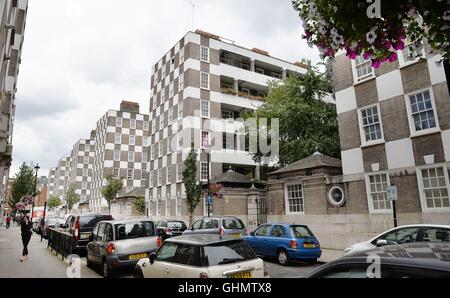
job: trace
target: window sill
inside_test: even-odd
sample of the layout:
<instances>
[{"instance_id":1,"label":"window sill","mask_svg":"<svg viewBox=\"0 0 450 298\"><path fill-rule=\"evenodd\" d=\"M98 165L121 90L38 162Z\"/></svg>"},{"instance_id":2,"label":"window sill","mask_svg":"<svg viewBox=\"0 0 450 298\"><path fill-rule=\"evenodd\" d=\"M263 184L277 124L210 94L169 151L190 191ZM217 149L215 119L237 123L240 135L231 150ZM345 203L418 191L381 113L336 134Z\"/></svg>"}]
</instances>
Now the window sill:
<instances>
[{"instance_id":1,"label":"window sill","mask_svg":"<svg viewBox=\"0 0 450 298\"><path fill-rule=\"evenodd\" d=\"M441 129L439 128L435 128L426 130L422 131L416 132L411 133L410 138L413 138L427 135L439 133L441 132Z\"/></svg>"},{"instance_id":2,"label":"window sill","mask_svg":"<svg viewBox=\"0 0 450 298\"><path fill-rule=\"evenodd\" d=\"M353 86L356 86L369 81L376 79L376 76L374 75L370 77L368 77L366 78L354 83Z\"/></svg>"},{"instance_id":3,"label":"window sill","mask_svg":"<svg viewBox=\"0 0 450 298\"><path fill-rule=\"evenodd\" d=\"M304 216L305 214L305 212L286 212L286 215L297 215Z\"/></svg>"},{"instance_id":4,"label":"window sill","mask_svg":"<svg viewBox=\"0 0 450 298\"><path fill-rule=\"evenodd\" d=\"M388 210L373 210L369 211L369 214L392 214L393 210L392 212L392 209Z\"/></svg>"},{"instance_id":5,"label":"window sill","mask_svg":"<svg viewBox=\"0 0 450 298\"><path fill-rule=\"evenodd\" d=\"M450 207L443 207L441 208L427 208L422 211L425 213L435 213L444 212L448 212L450 211Z\"/></svg>"},{"instance_id":6,"label":"window sill","mask_svg":"<svg viewBox=\"0 0 450 298\"><path fill-rule=\"evenodd\" d=\"M376 141L363 143L360 147L360 148L364 148L378 145L383 144L385 144L385 140L383 139L381 139Z\"/></svg>"}]
</instances>

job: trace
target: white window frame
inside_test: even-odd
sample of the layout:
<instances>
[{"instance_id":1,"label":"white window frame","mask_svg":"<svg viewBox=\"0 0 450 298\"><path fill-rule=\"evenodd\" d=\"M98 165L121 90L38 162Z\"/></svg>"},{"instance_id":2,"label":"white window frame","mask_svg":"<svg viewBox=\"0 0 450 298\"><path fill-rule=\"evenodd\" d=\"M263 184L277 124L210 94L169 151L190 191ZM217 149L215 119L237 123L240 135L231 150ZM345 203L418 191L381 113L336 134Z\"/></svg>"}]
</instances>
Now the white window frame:
<instances>
[{"instance_id":1,"label":"white window frame","mask_svg":"<svg viewBox=\"0 0 450 298\"><path fill-rule=\"evenodd\" d=\"M437 107L435 101L434 93L432 88L430 87L411 92L405 95L405 102L407 110L409 127L410 127L410 136L412 137L425 135L434 133L442 131L440 129L439 121L437 113ZM436 127L423 130L419 131L416 131L415 126L414 119L412 113L411 105L409 96L424 92L425 91L429 91L433 108L434 117L436 125Z\"/></svg>"},{"instance_id":2,"label":"white window frame","mask_svg":"<svg viewBox=\"0 0 450 298\"><path fill-rule=\"evenodd\" d=\"M177 133L177 151L179 151L183 150L183 136L180 132L178 135Z\"/></svg>"},{"instance_id":3,"label":"white window frame","mask_svg":"<svg viewBox=\"0 0 450 298\"><path fill-rule=\"evenodd\" d=\"M210 131L205 130L201 130L200 133L200 148L204 149L209 147L211 144L211 135ZM207 143L206 147L203 143L203 134L206 134L208 138L207 139Z\"/></svg>"},{"instance_id":4,"label":"white window frame","mask_svg":"<svg viewBox=\"0 0 450 298\"><path fill-rule=\"evenodd\" d=\"M119 150L114 150L113 155L113 160L116 161L120 161L121 159L121 151Z\"/></svg>"},{"instance_id":5,"label":"white window frame","mask_svg":"<svg viewBox=\"0 0 450 298\"><path fill-rule=\"evenodd\" d=\"M84 161L83 159L84 164L89 164L90 162L90 157L88 156L84 156Z\"/></svg>"},{"instance_id":6,"label":"white window frame","mask_svg":"<svg viewBox=\"0 0 450 298\"><path fill-rule=\"evenodd\" d=\"M209 90L210 90L210 74L205 72L200 72L200 89ZM203 76L206 76L206 80L207 86L204 85L205 81L203 78Z\"/></svg>"},{"instance_id":7,"label":"white window frame","mask_svg":"<svg viewBox=\"0 0 450 298\"><path fill-rule=\"evenodd\" d=\"M120 133L115 133L115 144L121 144L122 142L122 134ZM120 137L120 141L119 139Z\"/></svg>"},{"instance_id":8,"label":"white window frame","mask_svg":"<svg viewBox=\"0 0 450 298\"><path fill-rule=\"evenodd\" d=\"M170 185L171 184L172 172L171 173L172 169L172 166L170 165L168 165L166 169L166 185Z\"/></svg>"},{"instance_id":9,"label":"white window frame","mask_svg":"<svg viewBox=\"0 0 450 298\"><path fill-rule=\"evenodd\" d=\"M358 78L358 75L356 67L363 64L363 63L356 65L356 60L358 59L353 59L355 60L351 60L352 66L352 71L355 85L372 79L375 78L375 72L374 68L370 65L372 71L370 75L363 76L362 78ZM370 60L365 60L366 62L371 63ZM361 58L364 60L364 59L362 56Z\"/></svg>"},{"instance_id":10,"label":"white window frame","mask_svg":"<svg viewBox=\"0 0 450 298\"><path fill-rule=\"evenodd\" d=\"M133 151L129 151L128 154L128 162L134 162L135 158L135 155Z\"/></svg>"},{"instance_id":11,"label":"white window frame","mask_svg":"<svg viewBox=\"0 0 450 298\"><path fill-rule=\"evenodd\" d=\"M437 164L420 166L416 168L418 185L419 187L419 194L421 203L422 211L425 212L446 212L450 211L450 207L432 208L427 207L426 198L423 181L422 170L426 169L441 168L444 170L444 175L447 188L448 195L450 196L450 183L447 164L443 163L435 163Z\"/></svg>"},{"instance_id":12,"label":"white window frame","mask_svg":"<svg viewBox=\"0 0 450 298\"><path fill-rule=\"evenodd\" d=\"M121 178L120 177L120 169L118 168L114 168L113 171L113 177L117 179Z\"/></svg>"},{"instance_id":13,"label":"white window frame","mask_svg":"<svg viewBox=\"0 0 450 298\"><path fill-rule=\"evenodd\" d=\"M130 119L130 129L136 129L137 123L136 124L136 119Z\"/></svg>"},{"instance_id":14,"label":"white window frame","mask_svg":"<svg viewBox=\"0 0 450 298\"><path fill-rule=\"evenodd\" d=\"M121 117L117 117L116 120L116 127L122 127L123 123L122 118Z\"/></svg>"},{"instance_id":15,"label":"white window frame","mask_svg":"<svg viewBox=\"0 0 450 298\"><path fill-rule=\"evenodd\" d=\"M261 67L256 67L255 69L255 73L262 74L260 75L265 75L265 73L264 69L260 68Z\"/></svg>"},{"instance_id":16,"label":"white window frame","mask_svg":"<svg viewBox=\"0 0 450 298\"><path fill-rule=\"evenodd\" d=\"M391 185L389 172L387 171L377 171L379 172L374 172L365 174L365 181L367 197L369 213L372 214L379 214L392 213L392 202L390 202L390 209L385 209L375 210L374 208L372 195L370 185L370 176L381 175L386 175L386 182L388 187Z\"/></svg>"},{"instance_id":17,"label":"white window frame","mask_svg":"<svg viewBox=\"0 0 450 298\"><path fill-rule=\"evenodd\" d=\"M168 137L167 140L167 154L171 154L173 153L172 150L172 139L173 139L172 137Z\"/></svg>"},{"instance_id":18,"label":"white window frame","mask_svg":"<svg viewBox=\"0 0 450 298\"><path fill-rule=\"evenodd\" d=\"M222 113L222 118L225 119L234 119L234 111L224 110L222 110L221 115ZM229 117L225 118L224 115L225 114L231 115L231 117Z\"/></svg>"},{"instance_id":19,"label":"white window frame","mask_svg":"<svg viewBox=\"0 0 450 298\"><path fill-rule=\"evenodd\" d=\"M154 118L152 121L152 132L151 130L152 135L155 134L156 130L156 121Z\"/></svg>"},{"instance_id":20,"label":"white window frame","mask_svg":"<svg viewBox=\"0 0 450 298\"><path fill-rule=\"evenodd\" d=\"M181 216L182 212L182 198L181 196L177 196L176 199L176 216Z\"/></svg>"},{"instance_id":21,"label":"white window frame","mask_svg":"<svg viewBox=\"0 0 450 298\"><path fill-rule=\"evenodd\" d=\"M157 170L157 176L158 174L157 179L157 184L158 186L162 186L162 170L160 169Z\"/></svg>"},{"instance_id":22,"label":"white window frame","mask_svg":"<svg viewBox=\"0 0 450 298\"><path fill-rule=\"evenodd\" d=\"M207 163L209 162L200 162L200 181L206 182L210 176L210 164ZM203 172L203 166L206 165L207 169L207 174L206 172L207 178L203 178L203 174L205 174L204 170Z\"/></svg>"},{"instance_id":23,"label":"white window frame","mask_svg":"<svg viewBox=\"0 0 450 298\"><path fill-rule=\"evenodd\" d=\"M134 180L134 170L132 169L127 169L127 180ZM131 178L129 177L131 176ZM131 175L130 174L131 172Z\"/></svg>"},{"instance_id":24,"label":"white window frame","mask_svg":"<svg viewBox=\"0 0 450 298\"><path fill-rule=\"evenodd\" d=\"M210 117L210 102L207 100L201 100L200 105L201 118L204 118L209 119ZM204 109L204 104L206 103L207 105L207 110ZM206 113L203 112L207 111L206 112Z\"/></svg>"},{"instance_id":25,"label":"white window frame","mask_svg":"<svg viewBox=\"0 0 450 298\"><path fill-rule=\"evenodd\" d=\"M148 153L147 151L143 151L142 154L142 163L147 163L148 161Z\"/></svg>"},{"instance_id":26,"label":"white window frame","mask_svg":"<svg viewBox=\"0 0 450 298\"><path fill-rule=\"evenodd\" d=\"M185 49L183 48L181 48L179 54L180 55L179 58L180 62L179 63L180 65L184 63L185 61Z\"/></svg>"},{"instance_id":27,"label":"white window frame","mask_svg":"<svg viewBox=\"0 0 450 298\"><path fill-rule=\"evenodd\" d=\"M143 144L144 148L145 146L149 146L149 137L145 136L143 138Z\"/></svg>"},{"instance_id":28,"label":"white window frame","mask_svg":"<svg viewBox=\"0 0 450 298\"><path fill-rule=\"evenodd\" d=\"M174 119L173 120L174 116L173 118L174 113L173 112L173 108L170 108L168 111L168 125L171 125L172 124Z\"/></svg>"},{"instance_id":29,"label":"white window frame","mask_svg":"<svg viewBox=\"0 0 450 298\"><path fill-rule=\"evenodd\" d=\"M208 63L210 62L210 51L208 47L202 46L201 45L200 54L200 61Z\"/></svg>"},{"instance_id":30,"label":"white window frame","mask_svg":"<svg viewBox=\"0 0 450 298\"><path fill-rule=\"evenodd\" d=\"M304 187L303 183L299 181L300 182L296 182L286 183L284 187L285 203L285 211L286 215L304 215L305 213L305 204ZM301 186L302 200L302 208L303 210L299 212L291 212L289 207L289 203L288 186L299 185Z\"/></svg>"},{"instance_id":31,"label":"white window frame","mask_svg":"<svg viewBox=\"0 0 450 298\"><path fill-rule=\"evenodd\" d=\"M250 89L246 88L241 88L241 93L245 94L249 96L250 96L251 92L250 94Z\"/></svg>"},{"instance_id":32,"label":"white window frame","mask_svg":"<svg viewBox=\"0 0 450 298\"><path fill-rule=\"evenodd\" d=\"M163 152L164 146L162 145L163 143L161 142L163 141L159 142L158 149L158 156L161 157L163 156Z\"/></svg>"},{"instance_id":33,"label":"white window frame","mask_svg":"<svg viewBox=\"0 0 450 298\"><path fill-rule=\"evenodd\" d=\"M169 98L172 98L174 95L174 82L171 82L169 85Z\"/></svg>"},{"instance_id":34,"label":"white window frame","mask_svg":"<svg viewBox=\"0 0 450 298\"><path fill-rule=\"evenodd\" d=\"M136 145L136 136L132 135L130 135L129 138L129 145L133 145L132 146Z\"/></svg>"},{"instance_id":35,"label":"white window frame","mask_svg":"<svg viewBox=\"0 0 450 298\"><path fill-rule=\"evenodd\" d=\"M359 123L360 135L362 147L380 144L385 142L384 137L384 132L381 113L380 105L378 104L373 104L375 105L371 105L363 107L358 109L358 119ZM363 119L362 112L373 107L377 107L377 111L378 115L380 128L381 132L381 137L380 139L367 141L366 139L364 127L363 123Z\"/></svg>"},{"instance_id":36,"label":"white window frame","mask_svg":"<svg viewBox=\"0 0 450 298\"><path fill-rule=\"evenodd\" d=\"M178 183L182 182L183 164L184 163L177 163L176 168L177 172L176 173L176 179L177 183Z\"/></svg>"},{"instance_id":37,"label":"white window frame","mask_svg":"<svg viewBox=\"0 0 450 298\"><path fill-rule=\"evenodd\" d=\"M87 177L89 173L89 169L87 168L83 168L82 173L83 171L82 175L85 177Z\"/></svg>"},{"instance_id":38,"label":"white window frame","mask_svg":"<svg viewBox=\"0 0 450 298\"><path fill-rule=\"evenodd\" d=\"M143 130L146 131L144 130L148 131L149 129L149 121L144 121L143 124Z\"/></svg>"},{"instance_id":39,"label":"white window frame","mask_svg":"<svg viewBox=\"0 0 450 298\"><path fill-rule=\"evenodd\" d=\"M409 61L405 61L405 57L404 53L406 50L409 54L410 51L409 48L412 44L412 42L407 37L405 47L403 50L399 50L397 51L399 63L399 67L402 68L416 63L420 61L421 59L426 57L425 48L422 49L422 52L420 57L417 57L413 60Z\"/></svg>"},{"instance_id":40,"label":"white window frame","mask_svg":"<svg viewBox=\"0 0 450 298\"><path fill-rule=\"evenodd\" d=\"M150 188L153 188L154 187L153 178L154 174L153 176L153 171L150 171L149 174L149 182Z\"/></svg>"},{"instance_id":41,"label":"white window frame","mask_svg":"<svg viewBox=\"0 0 450 298\"><path fill-rule=\"evenodd\" d=\"M179 77L179 88L178 92L180 92L184 90L184 73L181 73Z\"/></svg>"}]
</instances>

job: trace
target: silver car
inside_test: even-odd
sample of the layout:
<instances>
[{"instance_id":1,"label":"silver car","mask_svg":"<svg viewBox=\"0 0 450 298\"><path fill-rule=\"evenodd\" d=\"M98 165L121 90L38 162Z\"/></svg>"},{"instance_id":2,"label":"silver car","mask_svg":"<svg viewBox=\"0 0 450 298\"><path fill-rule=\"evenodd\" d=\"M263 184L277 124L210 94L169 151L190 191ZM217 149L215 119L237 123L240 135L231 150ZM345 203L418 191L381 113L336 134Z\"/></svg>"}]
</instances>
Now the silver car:
<instances>
[{"instance_id":1,"label":"silver car","mask_svg":"<svg viewBox=\"0 0 450 298\"><path fill-rule=\"evenodd\" d=\"M140 259L149 257L150 254L157 250L160 240L157 234L156 226L154 221L147 219L138 220L134 219L132 220L122 220L104 221L97 223L93 231L90 241L87 246L87 265L92 268L95 265L102 265L102 272L104 277L111 277L116 269L127 267L133 268Z\"/></svg>"},{"instance_id":2,"label":"silver car","mask_svg":"<svg viewBox=\"0 0 450 298\"><path fill-rule=\"evenodd\" d=\"M224 217L205 217L193 223L190 228L183 232L183 235L198 234L215 234L224 236L228 238L238 238L246 235L246 231L244 223L239 218L231 216Z\"/></svg>"}]
</instances>

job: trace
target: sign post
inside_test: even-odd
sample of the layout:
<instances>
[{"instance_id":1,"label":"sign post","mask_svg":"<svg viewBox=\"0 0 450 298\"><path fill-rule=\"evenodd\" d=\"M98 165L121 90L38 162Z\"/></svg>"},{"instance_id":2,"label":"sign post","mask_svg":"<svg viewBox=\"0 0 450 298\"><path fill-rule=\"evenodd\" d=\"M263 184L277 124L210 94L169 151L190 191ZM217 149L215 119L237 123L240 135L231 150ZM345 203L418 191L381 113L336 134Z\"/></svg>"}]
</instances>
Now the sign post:
<instances>
[{"instance_id":1,"label":"sign post","mask_svg":"<svg viewBox=\"0 0 450 298\"><path fill-rule=\"evenodd\" d=\"M208 206L208 219L210 216L210 207L212 203L212 197L210 193L208 193L208 202L207 200Z\"/></svg>"},{"instance_id":2,"label":"sign post","mask_svg":"<svg viewBox=\"0 0 450 298\"><path fill-rule=\"evenodd\" d=\"M394 227L396 228L398 225L397 221L396 202L398 200L398 196L397 187L392 185L392 186L386 188L387 195L387 199L392 202L393 213L394 221Z\"/></svg>"}]
</instances>

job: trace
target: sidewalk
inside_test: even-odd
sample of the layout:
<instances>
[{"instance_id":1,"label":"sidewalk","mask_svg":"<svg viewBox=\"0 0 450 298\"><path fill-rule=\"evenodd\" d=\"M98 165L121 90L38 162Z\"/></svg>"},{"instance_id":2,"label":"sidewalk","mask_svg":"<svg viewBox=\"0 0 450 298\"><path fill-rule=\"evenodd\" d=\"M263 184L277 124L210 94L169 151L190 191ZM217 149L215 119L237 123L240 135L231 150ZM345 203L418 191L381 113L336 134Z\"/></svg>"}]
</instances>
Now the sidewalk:
<instances>
[{"instance_id":1,"label":"sidewalk","mask_svg":"<svg viewBox=\"0 0 450 298\"><path fill-rule=\"evenodd\" d=\"M0 227L0 278L67 278L66 272L68 268L68 264L59 257L51 253L47 248L47 242L44 238L41 244L40 240L40 235L33 234L32 238L28 247L29 253L29 260L21 263L20 258L22 251L22 246L20 230L15 223L8 231L5 227ZM89 269L84 269L82 265L81 277L85 278L100 277Z\"/></svg>"},{"instance_id":2,"label":"sidewalk","mask_svg":"<svg viewBox=\"0 0 450 298\"><path fill-rule=\"evenodd\" d=\"M322 249L322 255L320 259L317 261L327 263L342 257L344 252L341 250Z\"/></svg>"}]
</instances>

